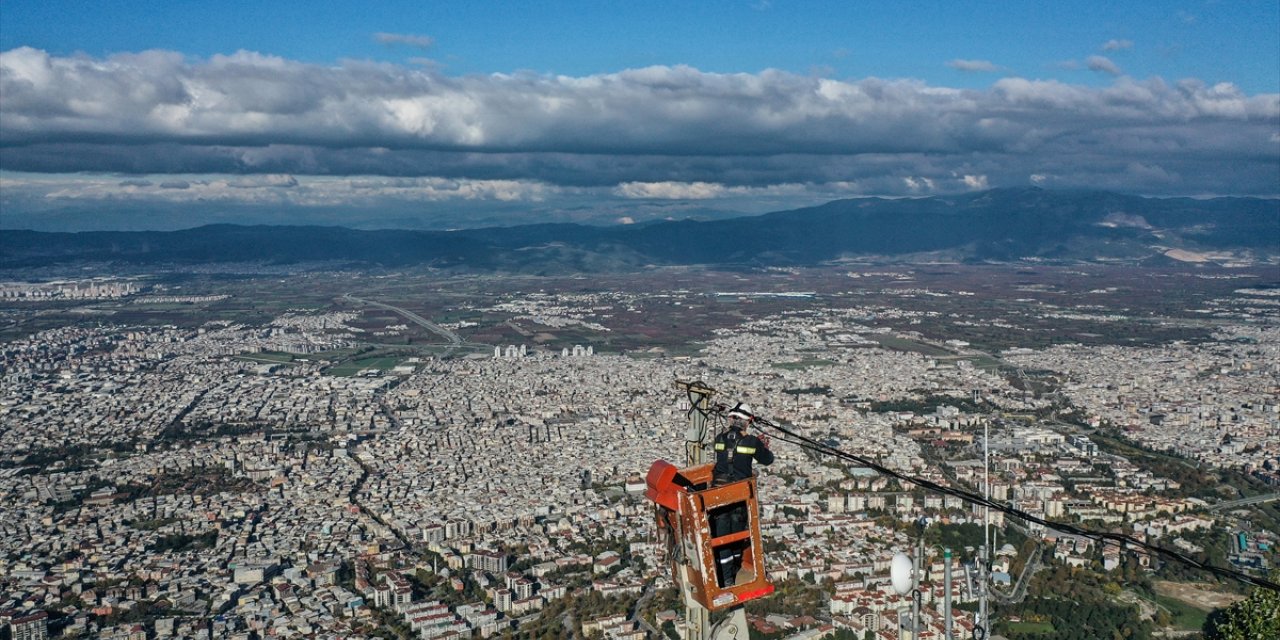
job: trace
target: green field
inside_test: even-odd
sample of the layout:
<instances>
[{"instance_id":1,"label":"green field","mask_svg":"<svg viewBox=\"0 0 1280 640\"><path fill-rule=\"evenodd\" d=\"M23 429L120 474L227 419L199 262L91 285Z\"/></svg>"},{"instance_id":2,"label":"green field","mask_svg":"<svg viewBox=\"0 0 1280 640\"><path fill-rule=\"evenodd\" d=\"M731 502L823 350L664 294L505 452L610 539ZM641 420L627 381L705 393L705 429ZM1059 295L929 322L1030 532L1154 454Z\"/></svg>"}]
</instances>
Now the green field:
<instances>
[{"instance_id":1,"label":"green field","mask_svg":"<svg viewBox=\"0 0 1280 640\"><path fill-rule=\"evenodd\" d=\"M920 343L888 335L872 335L871 338L885 348L895 350L920 353L929 356L945 356L954 355L949 351L942 348L927 344Z\"/></svg>"},{"instance_id":2,"label":"green field","mask_svg":"<svg viewBox=\"0 0 1280 640\"><path fill-rule=\"evenodd\" d=\"M825 366L829 366L837 363L831 360L816 358L809 358L796 361L775 363L771 365L776 368L788 370L800 370L812 367Z\"/></svg>"},{"instance_id":3,"label":"green field","mask_svg":"<svg viewBox=\"0 0 1280 640\"><path fill-rule=\"evenodd\" d=\"M367 369L377 369L385 372L396 366L406 358L399 356L391 356L389 357L378 357L364 358L346 362L331 367L324 372L329 376L349 377L357 375L361 371Z\"/></svg>"},{"instance_id":4,"label":"green field","mask_svg":"<svg viewBox=\"0 0 1280 640\"><path fill-rule=\"evenodd\" d=\"M1185 630L1198 630L1204 627L1208 613L1191 605L1170 597L1160 595L1156 595L1154 601L1169 611L1171 615L1173 628Z\"/></svg>"},{"instance_id":5,"label":"green field","mask_svg":"<svg viewBox=\"0 0 1280 640\"><path fill-rule=\"evenodd\" d=\"M288 364L293 362L295 355L283 352L261 352L257 353L243 354L237 357L240 359L263 363L278 364Z\"/></svg>"},{"instance_id":6,"label":"green field","mask_svg":"<svg viewBox=\"0 0 1280 640\"><path fill-rule=\"evenodd\" d=\"M977 368L993 373L998 373L1001 367L1000 363L993 357L985 355L975 356L965 358L958 358L968 360Z\"/></svg>"},{"instance_id":7,"label":"green field","mask_svg":"<svg viewBox=\"0 0 1280 640\"><path fill-rule=\"evenodd\" d=\"M1009 633L1018 634L1034 635L1051 633L1055 631L1055 627L1050 622L1036 622L1021 621L1007 623L1006 628Z\"/></svg>"}]
</instances>

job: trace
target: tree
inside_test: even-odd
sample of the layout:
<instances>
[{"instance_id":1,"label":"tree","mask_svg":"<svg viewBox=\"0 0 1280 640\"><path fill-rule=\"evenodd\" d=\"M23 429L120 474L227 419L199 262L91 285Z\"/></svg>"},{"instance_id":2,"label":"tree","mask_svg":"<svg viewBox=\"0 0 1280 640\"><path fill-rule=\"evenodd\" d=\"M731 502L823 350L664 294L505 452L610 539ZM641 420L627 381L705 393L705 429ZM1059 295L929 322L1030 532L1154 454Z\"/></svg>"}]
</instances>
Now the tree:
<instances>
[{"instance_id":1,"label":"tree","mask_svg":"<svg viewBox=\"0 0 1280 640\"><path fill-rule=\"evenodd\" d=\"M1252 640L1262 638L1280 638L1280 592L1258 587L1246 599L1232 605L1206 621L1204 636L1210 640ZM1273 572L1272 578L1274 581L1277 572Z\"/></svg>"},{"instance_id":2,"label":"tree","mask_svg":"<svg viewBox=\"0 0 1280 640\"><path fill-rule=\"evenodd\" d=\"M676 628L675 624L672 621L668 620L662 623L661 630L670 640L680 640L680 635Z\"/></svg>"}]
</instances>

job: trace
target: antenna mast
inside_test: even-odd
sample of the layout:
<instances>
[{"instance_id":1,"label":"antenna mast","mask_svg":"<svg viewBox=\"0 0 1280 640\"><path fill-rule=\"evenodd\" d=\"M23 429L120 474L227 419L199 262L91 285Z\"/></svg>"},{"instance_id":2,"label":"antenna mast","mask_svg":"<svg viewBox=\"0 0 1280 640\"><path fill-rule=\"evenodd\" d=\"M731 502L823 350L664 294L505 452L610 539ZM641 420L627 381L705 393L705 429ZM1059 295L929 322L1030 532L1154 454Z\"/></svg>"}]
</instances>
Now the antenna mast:
<instances>
[{"instance_id":1,"label":"antenna mast","mask_svg":"<svg viewBox=\"0 0 1280 640\"><path fill-rule=\"evenodd\" d=\"M981 629L981 638L988 638L991 626L988 619L989 614L988 587L991 546L990 533L990 506L984 506L983 524L984 536L984 544L980 552L979 589L980 596L979 619L977 627ZM983 444L984 458L984 498L989 502L991 493L990 476L989 439L989 420L984 420L984 440ZM975 628L975 638L978 636Z\"/></svg>"}]
</instances>

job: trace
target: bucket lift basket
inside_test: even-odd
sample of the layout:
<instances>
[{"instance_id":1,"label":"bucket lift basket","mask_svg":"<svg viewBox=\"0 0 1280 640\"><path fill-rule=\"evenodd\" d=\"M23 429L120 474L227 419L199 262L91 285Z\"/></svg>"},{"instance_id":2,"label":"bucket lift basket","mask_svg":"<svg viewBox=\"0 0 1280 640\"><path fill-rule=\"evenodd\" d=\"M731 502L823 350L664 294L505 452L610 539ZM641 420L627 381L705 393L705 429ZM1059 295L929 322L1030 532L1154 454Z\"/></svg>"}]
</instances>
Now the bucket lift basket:
<instances>
[{"instance_id":1,"label":"bucket lift basket","mask_svg":"<svg viewBox=\"0 0 1280 640\"><path fill-rule=\"evenodd\" d=\"M759 523L759 504L755 477L719 486L712 487L712 463L679 470L667 461L658 460L653 463L646 478L646 497L657 505L658 530L667 534L674 575L679 575L681 564L689 570L685 588L696 601L710 611L723 610L772 593L776 587L767 579Z\"/></svg>"}]
</instances>

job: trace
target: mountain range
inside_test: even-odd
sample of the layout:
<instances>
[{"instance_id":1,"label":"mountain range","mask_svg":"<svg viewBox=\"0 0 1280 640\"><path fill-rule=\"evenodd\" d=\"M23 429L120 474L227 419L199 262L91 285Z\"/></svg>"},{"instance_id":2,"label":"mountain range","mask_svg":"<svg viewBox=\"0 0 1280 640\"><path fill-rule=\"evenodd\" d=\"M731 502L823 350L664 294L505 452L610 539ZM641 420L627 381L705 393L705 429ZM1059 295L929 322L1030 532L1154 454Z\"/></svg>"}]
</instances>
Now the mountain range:
<instances>
[{"instance_id":1,"label":"mountain range","mask_svg":"<svg viewBox=\"0 0 1280 640\"><path fill-rule=\"evenodd\" d=\"M1057 191L1028 188L998 189L962 195L904 199L865 198L840 200L814 207L720 220L676 220L608 227L571 224L548 224L441 231L405 230L357 230L340 227L210 225L177 231L51 232L0 230L0 268L34 267L79 261L160 264L339 261L358 264L512 271L532 273L611 271L653 265L810 265L842 260L1006 262L1028 260L1060 262L1245 262L1280 259L1280 200L1251 198L1151 198L1096 191Z\"/></svg>"}]
</instances>

